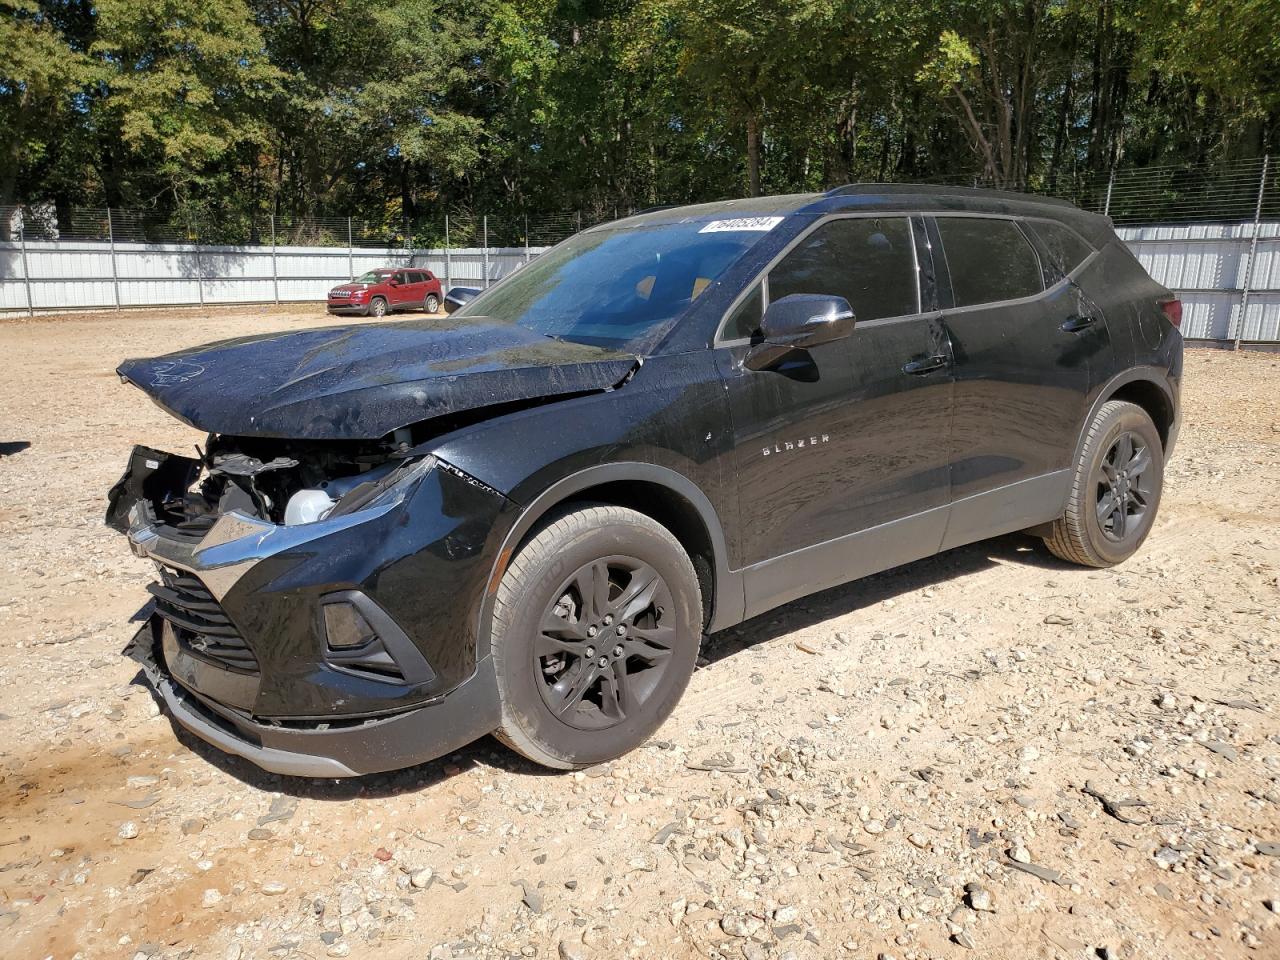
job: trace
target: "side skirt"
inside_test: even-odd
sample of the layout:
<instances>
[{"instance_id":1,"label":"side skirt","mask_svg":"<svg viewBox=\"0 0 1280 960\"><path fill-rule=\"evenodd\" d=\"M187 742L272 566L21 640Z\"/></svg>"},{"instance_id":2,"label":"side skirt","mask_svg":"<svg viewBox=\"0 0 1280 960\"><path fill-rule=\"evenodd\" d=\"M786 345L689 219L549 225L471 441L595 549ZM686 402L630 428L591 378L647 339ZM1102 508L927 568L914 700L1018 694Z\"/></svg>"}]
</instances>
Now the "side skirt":
<instances>
[{"instance_id":1,"label":"side skirt","mask_svg":"<svg viewBox=\"0 0 1280 960\"><path fill-rule=\"evenodd\" d=\"M1069 489L1070 470L1062 470L1010 484L926 511L774 558L740 570L746 599L744 620L804 596L927 557L945 550L1049 522L1062 515Z\"/></svg>"},{"instance_id":2,"label":"side skirt","mask_svg":"<svg viewBox=\"0 0 1280 960\"><path fill-rule=\"evenodd\" d=\"M946 550L981 540L1025 529L1054 520L1063 514L1070 488L1071 470L1062 470L1016 482L953 502L940 549Z\"/></svg>"},{"instance_id":3,"label":"side skirt","mask_svg":"<svg viewBox=\"0 0 1280 960\"><path fill-rule=\"evenodd\" d=\"M746 600L745 618L752 617L797 598L935 554L939 550L950 507L941 506L768 560L743 569Z\"/></svg>"}]
</instances>

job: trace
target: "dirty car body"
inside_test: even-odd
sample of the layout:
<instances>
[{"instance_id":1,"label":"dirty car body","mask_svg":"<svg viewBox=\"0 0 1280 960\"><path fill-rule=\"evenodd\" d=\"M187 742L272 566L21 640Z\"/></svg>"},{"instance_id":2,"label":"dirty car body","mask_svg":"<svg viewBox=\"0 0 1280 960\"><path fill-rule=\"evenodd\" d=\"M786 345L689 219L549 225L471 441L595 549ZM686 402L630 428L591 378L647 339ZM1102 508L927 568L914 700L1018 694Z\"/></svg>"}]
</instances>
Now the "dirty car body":
<instances>
[{"instance_id":1,"label":"dirty car body","mask_svg":"<svg viewBox=\"0 0 1280 960\"><path fill-rule=\"evenodd\" d=\"M688 554L703 612L699 632L721 630L800 596L977 539L1053 523L1069 508L1072 469L1092 420L1108 401L1133 403L1150 414L1165 458L1177 435L1182 339L1167 317L1170 295L1142 272L1103 220L1061 203L979 191L870 186L655 211L579 234L447 317L256 336L120 364L119 375L209 440L192 458L139 447L111 495L108 518L158 570L149 617L129 648L178 722L220 748L278 773L339 777L396 769L442 755L500 727L502 714L493 654L495 597L522 545L573 504L616 504L658 521ZM1036 265L1019 296L974 303L957 240L975 219L1000 221L994 249ZM852 305L811 319L831 323L830 337L771 338L768 326L783 302ZM848 283L821 279L839 250L873 258L875 270Z\"/></svg>"}]
</instances>

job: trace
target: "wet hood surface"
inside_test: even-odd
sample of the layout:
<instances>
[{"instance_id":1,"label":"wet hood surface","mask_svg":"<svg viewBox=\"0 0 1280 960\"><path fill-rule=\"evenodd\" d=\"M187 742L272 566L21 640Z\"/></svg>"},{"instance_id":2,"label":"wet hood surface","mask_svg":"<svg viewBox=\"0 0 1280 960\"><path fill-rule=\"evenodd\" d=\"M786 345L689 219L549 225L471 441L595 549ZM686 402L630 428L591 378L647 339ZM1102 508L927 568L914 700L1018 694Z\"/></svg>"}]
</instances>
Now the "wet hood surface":
<instances>
[{"instance_id":1,"label":"wet hood surface","mask_svg":"<svg viewBox=\"0 0 1280 960\"><path fill-rule=\"evenodd\" d=\"M619 383L635 365L634 356L598 347L554 340L517 326L492 324L483 317L437 318L395 323L374 323L269 334L214 343L156 358L127 360L116 369L121 378L139 387L167 412L198 429L214 433L314 439L376 439L400 427L445 415L493 405L609 388Z\"/></svg>"}]
</instances>

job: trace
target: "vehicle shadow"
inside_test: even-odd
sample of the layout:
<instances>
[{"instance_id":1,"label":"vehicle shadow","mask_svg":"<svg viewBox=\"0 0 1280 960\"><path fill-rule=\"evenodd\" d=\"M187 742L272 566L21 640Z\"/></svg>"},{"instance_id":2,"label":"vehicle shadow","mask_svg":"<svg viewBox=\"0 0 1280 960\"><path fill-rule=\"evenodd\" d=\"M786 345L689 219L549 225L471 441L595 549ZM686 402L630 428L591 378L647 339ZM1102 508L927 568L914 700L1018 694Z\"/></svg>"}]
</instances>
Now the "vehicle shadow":
<instances>
[{"instance_id":1,"label":"vehicle shadow","mask_svg":"<svg viewBox=\"0 0 1280 960\"><path fill-rule=\"evenodd\" d=\"M1014 534L962 547L800 599L715 635L705 641L699 668L714 669L717 663L745 649L944 581L1007 563L1067 571L1076 568L1051 556L1039 539L1023 534ZM312 800L331 801L386 798L430 788L479 766L530 776L558 776L562 773L538 766L507 749L488 736L442 758L398 771L339 780L290 777L265 772L248 761L225 753L187 731L169 717L176 738L193 753L254 789ZM140 671L135 682L149 688Z\"/></svg>"},{"instance_id":2,"label":"vehicle shadow","mask_svg":"<svg viewBox=\"0 0 1280 960\"><path fill-rule=\"evenodd\" d=\"M32 444L28 441L0 441L0 457L13 455L28 449Z\"/></svg>"}]
</instances>

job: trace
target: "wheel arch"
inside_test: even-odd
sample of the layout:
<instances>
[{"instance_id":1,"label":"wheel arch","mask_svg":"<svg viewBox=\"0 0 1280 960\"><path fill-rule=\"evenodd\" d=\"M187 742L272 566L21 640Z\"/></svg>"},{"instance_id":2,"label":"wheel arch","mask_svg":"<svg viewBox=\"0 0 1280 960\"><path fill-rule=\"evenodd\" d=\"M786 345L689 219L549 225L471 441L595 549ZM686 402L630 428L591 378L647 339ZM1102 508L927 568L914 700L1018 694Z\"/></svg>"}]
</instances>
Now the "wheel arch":
<instances>
[{"instance_id":1,"label":"wheel arch","mask_svg":"<svg viewBox=\"0 0 1280 960\"><path fill-rule=\"evenodd\" d=\"M724 531L712 503L691 480L666 467L638 462L606 464L585 469L559 480L533 499L525 508L507 534L495 560L485 590L478 633L480 657L488 655L489 633L494 596L511 559L536 529L538 523L552 511L571 503L600 502L631 508L654 519L668 529L686 551L697 574L703 601L704 629L709 632L741 621L744 607L741 577L728 569Z\"/></svg>"},{"instance_id":2,"label":"wheel arch","mask_svg":"<svg viewBox=\"0 0 1280 960\"><path fill-rule=\"evenodd\" d=\"M1154 381L1146 379L1137 379L1126 382L1114 389L1106 399L1130 402L1144 409L1151 418L1160 436L1162 448L1167 450L1170 433L1174 418L1173 399Z\"/></svg>"},{"instance_id":3,"label":"wheel arch","mask_svg":"<svg viewBox=\"0 0 1280 960\"><path fill-rule=\"evenodd\" d=\"M1126 401L1141 407L1152 418L1167 456L1177 420L1176 400L1169 386L1165 383L1167 371L1152 367L1135 367L1119 374L1106 383L1098 392L1081 426L1072 462L1077 462L1089 428L1103 404L1112 400Z\"/></svg>"}]
</instances>

